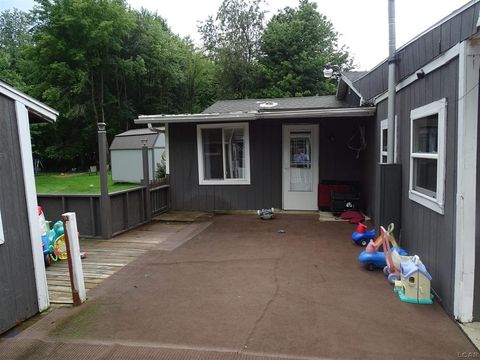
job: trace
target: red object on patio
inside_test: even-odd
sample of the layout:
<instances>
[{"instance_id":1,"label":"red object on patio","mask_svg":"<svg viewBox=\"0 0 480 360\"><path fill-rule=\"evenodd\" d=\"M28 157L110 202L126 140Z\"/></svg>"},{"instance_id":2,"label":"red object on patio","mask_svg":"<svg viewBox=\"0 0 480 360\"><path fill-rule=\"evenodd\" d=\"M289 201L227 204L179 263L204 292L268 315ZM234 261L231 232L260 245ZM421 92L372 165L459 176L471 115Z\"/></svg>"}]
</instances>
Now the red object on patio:
<instances>
[{"instance_id":1,"label":"red object on patio","mask_svg":"<svg viewBox=\"0 0 480 360\"><path fill-rule=\"evenodd\" d=\"M341 219L348 220L350 224L358 224L364 221L365 219L364 215L361 213L357 211L344 211L340 216Z\"/></svg>"},{"instance_id":2,"label":"red object on patio","mask_svg":"<svg viewBox=\"0 0 480 360\"><path fill-rule=\"evenodd\" d=\"M344 192L346 193L354 191L352 185L348 184L341 184L331 182L333 183L322 183L318 185L318 209L330 209L331 192Z\"/></svg>"}]
</instances>

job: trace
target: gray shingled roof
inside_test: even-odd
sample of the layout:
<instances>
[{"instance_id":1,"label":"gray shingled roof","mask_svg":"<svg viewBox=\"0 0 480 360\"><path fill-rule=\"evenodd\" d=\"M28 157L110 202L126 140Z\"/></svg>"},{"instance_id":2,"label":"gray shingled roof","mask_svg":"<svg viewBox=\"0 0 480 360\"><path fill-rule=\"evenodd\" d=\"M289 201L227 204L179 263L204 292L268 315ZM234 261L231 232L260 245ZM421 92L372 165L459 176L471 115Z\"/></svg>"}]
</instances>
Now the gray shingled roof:
<instances>
[{"instance_id":1,"label":"gray shingled roof","mask_svg":"<svg viewBox=\"0 0 480 360\"><path fill-rule=\"evenodd\" d=\"M204 114L219 113L246 112L250 112L266 110L270 111L281 110L321 109L322 108L346 108L351 106L346 103L338 100L334 95L329 95L327 96L295 97L287 98L257 99L225 100L218 101L203 111ZM262 104L268 105L263 108Z\"/></svg>"},{"instance_id":2,"label":"gray shingled roof","mask_svg":"<svg viewBox=\"0 0 480 360\"><path fill-rule=\"evenodd\" d=\"M110 150L122 150L141 149L143 145L142 139L147 139L147 146L149 149L153 148L159 135L160 134L147 128L142 129L137 129L129 130L123 133L116 135L110 147Z\"/></svg>"},{"instance_id":3,"label":"gray shingled roof","mask_svg":"<svg viewBox=\"0 0 480 360\"><path fill-rule=\"evenodd\" d=\"M368 71L346 71L341 73L347 78L353 83L368 73Z\"/></svg>"}]
</instances>

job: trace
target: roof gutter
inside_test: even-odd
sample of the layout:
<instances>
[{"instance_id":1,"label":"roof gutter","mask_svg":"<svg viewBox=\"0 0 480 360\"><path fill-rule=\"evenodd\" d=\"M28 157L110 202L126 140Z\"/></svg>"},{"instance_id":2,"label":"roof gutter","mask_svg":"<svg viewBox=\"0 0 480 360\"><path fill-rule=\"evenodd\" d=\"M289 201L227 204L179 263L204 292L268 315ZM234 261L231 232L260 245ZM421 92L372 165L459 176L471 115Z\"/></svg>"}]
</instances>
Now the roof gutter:
<instances>
[{"instance_id":1,"label":"roof gutter","mask_svg":"<svg viewBox=\"0 0 480 360\"><path fill-rule=\"evenodd\" d=\"M251 112L245 113L232 113L200 114L164 115L141 115L135 120L135 124L169 123L197 123L212 122L245 121L250 121L262 119L296 119L311 118L334 117L358 117L373 116L375 113L375 107L359 107L357 108L340 108L322 109L300 110Z\"/></svg>"}]
</instances>

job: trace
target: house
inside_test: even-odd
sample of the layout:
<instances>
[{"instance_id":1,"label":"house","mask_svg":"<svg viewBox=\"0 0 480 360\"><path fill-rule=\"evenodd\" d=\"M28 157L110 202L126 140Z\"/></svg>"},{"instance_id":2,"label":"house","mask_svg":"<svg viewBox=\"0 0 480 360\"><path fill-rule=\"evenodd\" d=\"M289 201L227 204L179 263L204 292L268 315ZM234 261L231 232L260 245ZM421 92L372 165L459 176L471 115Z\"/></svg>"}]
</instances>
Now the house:
<instances>
[{"instance_id":1,"label":"house","mask_svg":"<svg viewBox=\"0 0 480 360\"><path fill-rule=\"evenodd\" d=\"M139 129L129 130L120 134L116 135L110 147L111 160L112 180L120 182L139 183L143 180L142 157L142 149L144 142L148 149L149 178L154 180L157 167L165 162L162 158L165 148L165 136L163 132L156 131L148 129Z\"/></svg>"},{"instance_id":2,"label":"house","mask_svg":"<svg viewBox=\"0 0 480 360\"><path fill-rule=\"evenodd\" d=\"M480 258L480 217L476 205L480 198L480 158L478 150L478 109L480 66L479 0L473 0L396 50L396 78L395 165L385 165L388 128L387 121L387 100L388 60L384 61L368 72L344 73L340 78L336 96L277 99L228 100L217 102L200 114L140 116L135 123L166 127L167 172L170 176L171 208L186 210L251 209L274 207L289 209L317 210L318 184L325 180L359 182L361 208L371 217L377 226L394 221L403 247L420 256L432 275L432 286L445 310L461 322L480 320L480 266L475 266ZM306 154L306 160L297 161L299 154Z\"/></svg>"},{"instance_id":3,"label":"house","mask_svg":"<svg viewBox=\"0 0 480 360\"><path fill-rule=\"evenodd\" d=\"M51 122L55 121L58 113L54 110L10 86L0 80L0 275L0 297L1 301L0 312L0 333L5 331L48 307L49 302L40 233L30 135L29 122L47 121Z\"/></svg>"}]
</instances>

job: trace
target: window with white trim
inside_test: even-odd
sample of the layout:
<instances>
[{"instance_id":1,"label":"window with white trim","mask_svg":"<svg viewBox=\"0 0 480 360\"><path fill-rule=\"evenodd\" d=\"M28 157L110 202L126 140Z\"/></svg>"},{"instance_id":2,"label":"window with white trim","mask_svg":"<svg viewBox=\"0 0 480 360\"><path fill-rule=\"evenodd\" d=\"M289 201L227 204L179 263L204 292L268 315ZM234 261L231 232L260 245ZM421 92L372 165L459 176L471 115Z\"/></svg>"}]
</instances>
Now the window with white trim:
<instances>
[{"instance_id":1,"label":"window with white trim","mask_svg":"<svg viewBox=\"0 0 480 360\"><path fill-rule=\"evenodd\" d=\"M380 156L379 161L382 165L387 163L388 145L388 119L385 119L380 122ZM394 158L394 162L397 162L397 141L398 135L397 128L398 130L397 122L397 116L395 116L395 135Z\"/></svg>"},{"instance_id":2,"label":"window with white trim","mask_svg":"<svg viewBox=\"0 0 480 360\"><path fill-rule=\"evenodd\" d=\"M445 164L445 148L446 144L445 140L446 128L446 99L442 99L416 109L412 110L410 115L411 119L410 154L410 173L409 198L441 214L444 213Z\"/></svg>"},{"instance_id":3,"label":"window with white trim","mask_svg":"<svg viewBox=\"0 0 480 360\"><path fill-rule=\"evenodd\" d=\"M248 123L232 123L230 124L205 124L197 125L197 138L198 158L199 180L199 185L243 185L250 184L249 130Z\"/></svg>"}]
</instances>

